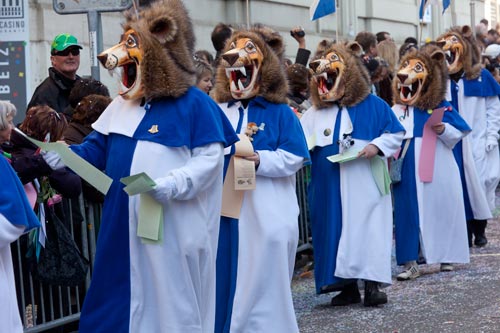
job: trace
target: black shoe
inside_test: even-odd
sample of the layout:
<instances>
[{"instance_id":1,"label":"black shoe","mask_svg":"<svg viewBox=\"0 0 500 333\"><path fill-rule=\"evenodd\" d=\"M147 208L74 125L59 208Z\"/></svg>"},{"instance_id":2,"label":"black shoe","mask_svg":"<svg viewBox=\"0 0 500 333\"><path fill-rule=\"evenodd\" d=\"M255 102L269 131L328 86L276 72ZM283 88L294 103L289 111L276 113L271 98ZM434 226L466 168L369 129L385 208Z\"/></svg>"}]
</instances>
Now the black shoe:
<instances>
[{"instance_id":1,"label":"black shoe","mask_svg":"<svg viewBox=\"0 0 500 333\"><path fill-rule=\"evenodd\" d=\"M478 247L484 247L487 243L488 242L487 239L484 234L483 235L479 235L475 237L474 241L474 245L476 245Z\"/></svg>"},{"instance_id":2,"label":"black shoe","mask_svg":"<svg viewBox=\"0 0 500 333\"><path fill-rule=\"evenodd\" d=\"M485 231L487 224L487 220L475 220L473 226L474 241L474 245L481 247L485 246L487 244L487 240L485 235Z\"/></svg>"},{"instance_id":3,"label":"black shoe","mask_svg":"<svg viewBox=\"0 0 500 333\"><path fill-rule=\"evenodd\" d=\"M385 304L388 302L386 293L380 291L378 288L379 285L378 282L370 281L365 281L364 307L365 306L376 306L380 305Z\"/></svg>"},{"instance_id":4,"label":"black shoe","mask_svg":"<svg viewBox=\"0 0 500 333\"><path fill-rule=\"evenodd\" d=\"M332 306L344 306L352 304L356 304L361 302L361 298L357 284L357 282L351 284L349 284L344 287L340 293L332 298L331 303Z\"/></svg>"}]
</instances>

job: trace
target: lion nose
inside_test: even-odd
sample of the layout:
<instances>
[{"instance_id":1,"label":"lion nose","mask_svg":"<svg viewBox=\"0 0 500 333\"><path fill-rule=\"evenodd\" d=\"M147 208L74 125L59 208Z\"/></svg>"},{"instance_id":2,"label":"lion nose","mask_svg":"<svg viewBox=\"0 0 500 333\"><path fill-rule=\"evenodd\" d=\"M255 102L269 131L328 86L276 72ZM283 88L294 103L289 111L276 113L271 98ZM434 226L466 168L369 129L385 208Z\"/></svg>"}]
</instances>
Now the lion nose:
<instances>
[{"instance_id":1,"label":"lion nose","mask_svg":"<svg viewBox=\"0 0 500 333\"><path fill-rule=\"evenodd\" d=\"M320 64L320 61L312 61L314 62L310 62L309 66L315 73L316 71L316 70Z\"/></svg>"},{"instance_id":2,"label":"lion nose","mask_svg":"<svg viewBox=\"0 0 500 333\"><path fill-rule=\"evenodd\" d=\"M112 54L104 53L102 53L97 56L98 59L101 63L106 69L111 70L115 68L118 64L118 59Z\"/></svg>"},{"instance_id":3,"label":"lion nose","mask_svg":"<svg viewBox=\"0 0 500 333\"><path fill-rule=\"evenodd\" d=\"M108 57L107 53L102 53L98 55L97 56L98 59L104 67L106 64L107 59Z\"/></svg>"},{"instance_id":4,"label":"lion nose","mask_svg":"<svg viewBox=\"0 0 500 333\"><path fill-rule=\"evenodd\" d=\"M237 60L239 58L239 54L237 53L231 53L227 54L227 53L223 55L222 54L222 58L226 61L232 66Z\"/></svg>"},{"instance_id":5,"label":"lion nose","mask_svg":"<svg viewBox=\"0 0 500 333\"><path fill-rule=\"evenodd\" d=\"M397 76L400 82L403 83L407 80L408 76L407 74L397 74Z\"/></svg>"}]
</instances>

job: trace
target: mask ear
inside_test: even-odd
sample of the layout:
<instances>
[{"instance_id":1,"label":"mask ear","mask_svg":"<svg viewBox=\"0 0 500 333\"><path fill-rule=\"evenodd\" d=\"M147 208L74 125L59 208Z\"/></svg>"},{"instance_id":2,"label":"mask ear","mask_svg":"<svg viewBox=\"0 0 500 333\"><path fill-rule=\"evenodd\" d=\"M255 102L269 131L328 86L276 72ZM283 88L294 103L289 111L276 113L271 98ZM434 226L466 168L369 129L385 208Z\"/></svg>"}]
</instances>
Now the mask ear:
<instances>
[{"instance_id":1,"label":"mask ear","mask_svg":"<svg viewBox=\"0 0 500 333\"><path fill-rule=\"evenodd\" d=\"M461 31L464 37L469 38L471 38L473 34L472 35L472 30L469 25L464 25L461 29Z\"/></svg>"},{"instance_id":2,"label":"mask ear","mask_svg":"<svg viewBox=\"0 0 500 333\"><path fill-rule=\"evenodd\" d=\"M445 55L443 51L441 50L436 50L430 54L431 58L440 62L445 60Z\"/></svg>"},{"instance_id":3,"label":"mask ear","mask_svg":"<svg viewBox=\"0 0 500 333\"><path fill-rule=\"evenodd\" d=\"M439 46L441 48L443 48L446 43L447 42L443 39L440 40L439 39L436 43L438 47Z\"/></svg>"},{"instance_id":4,"label":"mask ear","mask_svg":"<svg viewBox=\"0 0 500 333\"><path fill-rule=\"evenodd\" d=\"M178 29L177 25L176 25L174 20L172 20L168 17L159 17L152 21L149 25L149 30L154 37L162 44L173 41L177 33Z\"/></svg>"},{"instance_id":5,"label":"mask ear","mask_svg":"<svg viewBox=\"0 0 500 333\"><path fill-rule=\"evenodd\" d=\"M347 47L355 56L359 57L363 54L363 50L360 44L356 42L351 42L353 43L349 43Z\"/></svg>"}]
</instances>

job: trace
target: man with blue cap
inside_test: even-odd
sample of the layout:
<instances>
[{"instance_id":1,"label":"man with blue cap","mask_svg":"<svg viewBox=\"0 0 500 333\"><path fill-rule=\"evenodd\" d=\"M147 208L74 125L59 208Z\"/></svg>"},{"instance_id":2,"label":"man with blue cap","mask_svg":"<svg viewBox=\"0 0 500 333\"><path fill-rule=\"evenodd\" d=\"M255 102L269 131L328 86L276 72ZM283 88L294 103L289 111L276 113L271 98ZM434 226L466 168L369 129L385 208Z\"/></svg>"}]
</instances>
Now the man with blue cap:
<instances>
[{"instance_id":1,"label":"man with blue cap","mask_svg":"<svg viewBox=\"0 0 500 333\"><path fill-rule=\"evenodd\" d=\"M63 112L66 107L69 103L68 98L71 90L75 82L80 78L76 73L79 68L80 62L80 51L82 48L78 43L77 38L67 33L62 33L55 37L51 45L51 61L52 67L49 68L49 75L36 89L28 105L28 109L33 106L38 105L47 105L59 112Z\"/></svg>"}]
</instances>

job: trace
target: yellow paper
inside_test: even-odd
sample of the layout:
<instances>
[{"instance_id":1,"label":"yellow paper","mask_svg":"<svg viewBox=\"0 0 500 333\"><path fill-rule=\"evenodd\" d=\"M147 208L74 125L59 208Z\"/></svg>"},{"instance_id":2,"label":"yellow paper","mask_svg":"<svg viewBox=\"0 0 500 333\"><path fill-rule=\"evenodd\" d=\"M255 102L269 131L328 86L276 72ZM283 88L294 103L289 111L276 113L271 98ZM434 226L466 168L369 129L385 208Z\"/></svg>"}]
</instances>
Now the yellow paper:
<instances>
[{"instance_id":1,"label":"yellow paper","mask_svg":"<svg viewBox=\"0 0 500 333\"><path fill-rule=\"evenodd\" d=\"M243 134L238 134L239 140L235 145L235 154L231 159L225 176L225 180L223 186L223 193L221 215L224 216L237 219L239 218L244 195L244 190L251 190L255 189L256 178L255 175L255 162L245 160L240 157L252 156L254 152L253 146L249 138ZM235 160L238 159L238 160L235 167Z\"/></svg>"},{"instance_id":2,"label":"yellow paper","mask_svg":"<svg viewBox=\"0 0 500 333\"><path fill-rule=\"evenodd\" d=\"M235 156L239 156L244 157L253 156L254 152L253 146L248 136L247 136L243 134L238 134L239 139L240 140L235 143Z\"/></svg>"},{"instance_id":3,"label":"yellow paper","mask_svg":"<svg viewBox=\"0 0 500 333\"><path fill-rule=\"evenodd\" d=\"M112 183L112 179L88 162L69 149L65 144L58 142L45 143L29 137L18 129L15 130L21 134L34 144L46 151L54 151L59 154L64 164L102 193L106 194Z\"/></svg>"},{"instance_id":4,"label":"yellow paper","mask_svg":"<svg viewBox=\"0 0 500 333\"><path fill-rule=\"evenodd\" d=\"M221 213L222 216L238 219L240 215L241 206L243 201L244 191L236 191L234 188L234 166L233 159L236 157L232 156L228 168L226 172L225 180L223 186L223 193Z\"/></svg>"},{"instance_id":5,"label":"yellow paper","mask_svg":"<svg viewBox=\"0 0 500 333\"><path fill-rule=\"evenodd\" d=\"M243 190L255 190L255 182L256 178L255 169L255 162L247 160L236 155L233 159L234 163L234 189L238 191Z\"/></svg>"},{"instance_id":6,"label":"yellow paper","mask_svg":"<svg viewBox=\"0 0 500 333\"><path fill-rule=\"evenodd\" d=\"M137 236L141 237L144 243L150 241L154 241L153 243L161 242L162 238L163 220L163 207L153 198L149 194L145 193L141 193L140 197L139 214L137 230Z\"/></svg>"},{"instance_id":7,"label":"yellow paper","mask_svg":"<svg viewBox=\"0 0 500 333\"><path fill-rule=\"evenodd\" d=\"M360 150L352 149L350 149L342 153L329 156L327 158L330 162L334 163L339 162L337 163L342 163L350 161L355 159L358 158L358 154Z\"/></svg>"},{"instance_id":8,"label":"yellow paper","mask_svg":"<svg viewBox=\"0 0 500 333\"><path fill-rule=\"evenodd\" d=\"M375 155L370 161L371 165L371 169L374 180L382 196L386 195L390 193L390 186L391 182L386 163L381 157Z\"/></svg>"}]
</instances>

